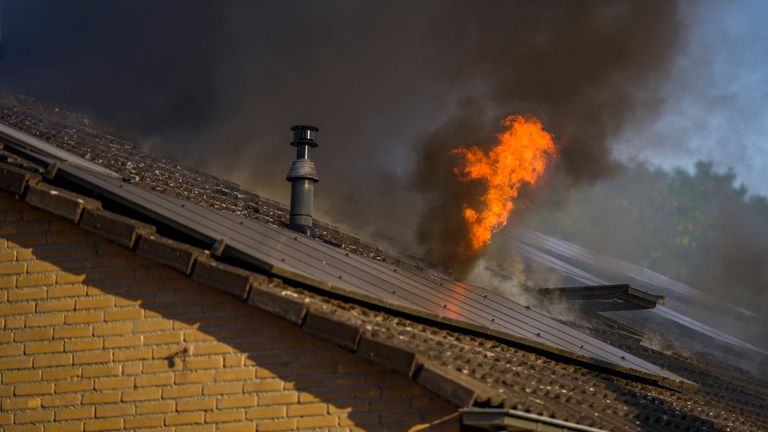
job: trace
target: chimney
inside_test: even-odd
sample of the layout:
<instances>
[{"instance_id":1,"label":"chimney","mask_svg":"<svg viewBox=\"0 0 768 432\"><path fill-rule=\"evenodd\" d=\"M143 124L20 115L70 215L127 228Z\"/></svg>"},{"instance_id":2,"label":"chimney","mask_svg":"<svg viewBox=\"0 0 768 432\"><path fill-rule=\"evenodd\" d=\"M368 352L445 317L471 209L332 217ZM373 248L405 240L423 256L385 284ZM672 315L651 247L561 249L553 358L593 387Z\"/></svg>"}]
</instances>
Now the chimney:
<instances>
[{"instance_id":1,"label":"chimney","mask_svg":"<svg viewBox=\"0 0 768 432\"><path fill-rule=\"evenodd\" d=\"M319 181L314 163L310 159L310 148L317 147L316 136L319 129L313 126L297 125L290 128L293 132L293 140L290 145L297 147L297 155L290 168L286 178L291 184L290 224L289 228L311 237L315 237L315 230L313 226L313 199L314 183Z\"/></svg>"}]
</instances>

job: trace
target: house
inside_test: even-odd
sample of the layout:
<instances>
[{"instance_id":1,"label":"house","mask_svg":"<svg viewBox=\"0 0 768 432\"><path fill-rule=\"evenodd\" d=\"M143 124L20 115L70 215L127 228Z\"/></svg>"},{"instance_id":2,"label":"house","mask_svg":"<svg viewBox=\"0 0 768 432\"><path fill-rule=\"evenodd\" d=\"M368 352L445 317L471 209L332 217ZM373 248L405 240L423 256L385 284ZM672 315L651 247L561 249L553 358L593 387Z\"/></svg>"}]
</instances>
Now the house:
<instances>
[{"instance_id":1,"label":"house","mask_svg":"<svg viewBox=\"0 0 768 432\"><path fill-rule=\"evenodd\" d=\"M436 275L413 267L320 223L317 235L341 239L340 246L299 237L281 227L285 212L280 206L223 180L141 152L138 148L94 128L86 119L18 98L6 96L0 99L0 122L3 126L0 162L0 424L5 431L110 430L545 430L549 431L708 430L760 431L768 424L768 388L748 372L693 353L663 352L638 344L621 344L623 333L601 328L599 339L520 306L495 306L486 321L468 321L464 312L481 310L491 291L466 286L474 295L455 293L435 312L414 302L398 302L402 294L356 290L355 286L391 278L374 272L386 267L396 281L408 280L408 298ZM237 224L245 234L275 236L260 249L235 235L215 237L230 224ZM316 263L333 258L336 281L319 280ZM516 322L518 333L503 326L503 319ZM457 282L440 279L448 287Z\"/></svg>"}]
</instances>

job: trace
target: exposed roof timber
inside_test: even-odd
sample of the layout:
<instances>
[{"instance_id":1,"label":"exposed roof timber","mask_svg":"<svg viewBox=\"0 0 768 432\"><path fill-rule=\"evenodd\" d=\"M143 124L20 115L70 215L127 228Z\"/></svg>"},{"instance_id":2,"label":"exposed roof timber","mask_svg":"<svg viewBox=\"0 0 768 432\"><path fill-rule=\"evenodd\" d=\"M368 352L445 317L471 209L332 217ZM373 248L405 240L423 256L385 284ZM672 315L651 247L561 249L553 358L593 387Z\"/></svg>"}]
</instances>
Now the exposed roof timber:
<instances>
[{"instance_id":1,"label":"exposed roof timber","mask_svg":"<svg viewBox=\"0 0 768 432\"><path fill-rule=\"evenodd\" d=\"M525 432L529 431L544 432L606 432L605 430L590 427L510 409L486 408L465 408L460 410L463 425L494 431L510 431Z\"/></svg>"},{"instance_id":2,"label":"exposed roof timber","mask_svg":"<svg viewBox=\"0 0 768 432\"><path fill-rule=\"evenodd\" d=\"M536 291L537 294L551 300L572 302L582 308L594 311L612 311L646 309L653 309L658 304L664 304L665 296L653 294L632 287L627 284L614 284L612 285L600 285L550 288L541 288Z\"/></svg>"}]
</instances>

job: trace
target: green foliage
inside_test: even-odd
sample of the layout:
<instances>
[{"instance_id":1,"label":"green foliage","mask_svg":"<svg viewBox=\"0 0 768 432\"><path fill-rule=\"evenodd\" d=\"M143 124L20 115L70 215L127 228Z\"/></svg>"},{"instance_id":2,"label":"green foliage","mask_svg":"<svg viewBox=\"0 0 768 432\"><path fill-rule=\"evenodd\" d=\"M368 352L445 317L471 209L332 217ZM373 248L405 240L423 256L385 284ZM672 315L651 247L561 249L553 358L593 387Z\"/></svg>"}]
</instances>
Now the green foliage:
<instances>
[{"instance_id":1,"label":"green foliage","mask_svg":"<svg viewBox=\"0 0 768 432\"><path fill-rule=\"evenodd\" d=\"M547 203L526 215L523 221L525 225L596 251L649 268L677 280L727 299L732 302L759 312L768 313L768 198L760 196L749 196L746 188L735 184L735 173L731 170L719 173L710 162L699 161L692 173L682 169L667 170L640 163L629 164L611 180L574 191L565 202Z\"/></svg>"}]
</instances>

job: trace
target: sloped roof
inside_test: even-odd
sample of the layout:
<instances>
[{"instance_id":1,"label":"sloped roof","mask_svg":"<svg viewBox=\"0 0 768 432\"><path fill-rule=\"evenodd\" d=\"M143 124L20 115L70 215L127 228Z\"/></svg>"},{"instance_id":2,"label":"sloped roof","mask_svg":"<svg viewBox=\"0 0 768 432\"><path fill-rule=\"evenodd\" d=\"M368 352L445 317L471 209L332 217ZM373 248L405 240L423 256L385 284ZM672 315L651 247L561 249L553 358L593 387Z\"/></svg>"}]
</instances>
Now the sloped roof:
<instances>
[{"instance_id":1,"label":"sloped roof","mask_svg":"<svg viewBox=\"0 0 768 432\"><path fill-rule=\"evenodd\" d=\"M346 347L376 358L375 343L363 340L387 341L402 352L409 353L435 365L425 375L413 375L426 385L439 390L440 377L448 376L448 381L468 388L471 396L463 402L493 404L503 400L506 407L614 430L667 430L672 427L711 429L736 425L743 430L759 430L766 420L768 393L748 376L738 372L720 377L722 365L698 359L664 354L648 348L629 346L624 348L667 368L703 386L699 393L682 393L622 377L607 375L598 369L589 369L531 349L511 345L494 337L444 326L415 315L398 314L350 299L283 285L276 291L264 290L304 305L313 304L315 309L307 327L306 315L298 320L309 330L328 337L327 326L335 323L355 335L353 345ZM0 120L38 135L44 135L47 140L132 179L134 183L157 189L173 190L177 196L212 207L241 214L276 225L285 217L280 207L242 190L238 186L172 163L141 154L134 146L90 129L55 121L11 105L0 112ZM355 240L321 226L320 235L338 239L383 260L398 261ZM397 359L384 358L389 367L398 368ZM733 406L742 409L738 415L732 412ZM343 346L349 339L335 341ZM286 314L287 310L277 309L273 311ZM358 339L361 331L367 339ZM5 155L12 161L15 155Z\"/></svg>"}]
</instances>

